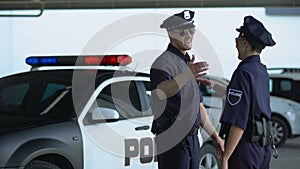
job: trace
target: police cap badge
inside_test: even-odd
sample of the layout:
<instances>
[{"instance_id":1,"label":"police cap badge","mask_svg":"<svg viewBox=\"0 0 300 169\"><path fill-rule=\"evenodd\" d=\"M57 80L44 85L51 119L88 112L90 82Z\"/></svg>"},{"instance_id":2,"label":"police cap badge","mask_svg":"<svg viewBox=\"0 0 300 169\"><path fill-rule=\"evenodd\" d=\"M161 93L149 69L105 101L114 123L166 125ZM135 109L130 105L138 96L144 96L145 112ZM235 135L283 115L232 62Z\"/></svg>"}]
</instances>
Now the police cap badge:
<instances>
[{"instance_id":1,"label":"police cap badge","mask_svg":"<svg viewBox=\"0 0 300 169\"><path fill-rule=\"evenodd\" d=\"M185 10L180 13L175 14L171 16L164 20L162 24L161 23L160 28L166 28L168 31L174 29L184 29L191 28L195 27L193 17L194 19L194 11L186 10Z\"/></svg>"}]
</instances>

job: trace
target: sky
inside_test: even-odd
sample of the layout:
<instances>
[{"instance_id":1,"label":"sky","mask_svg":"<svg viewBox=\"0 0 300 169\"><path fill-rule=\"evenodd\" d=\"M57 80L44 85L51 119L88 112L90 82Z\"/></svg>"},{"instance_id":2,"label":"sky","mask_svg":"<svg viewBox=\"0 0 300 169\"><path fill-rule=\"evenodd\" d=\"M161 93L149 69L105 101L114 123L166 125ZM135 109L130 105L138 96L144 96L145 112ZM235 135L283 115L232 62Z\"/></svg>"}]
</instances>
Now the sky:
<instances>
[{"instance_id":1,"label":"sky","mask_svg":"<svg viewBox=\"0 0 300 169\"><path fill-rule=\"evenodd\" d=\"M162 21L172 14L181 12L184 8L176 8L174 9L129 9L101 10L46 10L41 17L9 17L11 18L0 17L0 77L7 75L30 70L29 66L25 64L25 58L29 56L38 55L46 56L61 55L102 54L130 54L133 58L133 62L128 66L137 71L147 72L155 58L161 54L166 48L169 42L167 35L165 30L158 28ZM237 51L235 47L235 39L239 34L234 30L242 25L244 16L251 15L262 22L271 33L277 44L273 47L264 49L261 55L261 61L269 67L300 67L299 57L300 50L298 42L300 38L300 15L287 16L283 15L267 15L265 8L189 8L195 12L195 23L197 30L194 38L193 47L189 53L196 56L196 61L206 61L210 64L208 73L215 75L222 76L229 79L240 61L237 59Z\"/></svg>"}]
</instances>

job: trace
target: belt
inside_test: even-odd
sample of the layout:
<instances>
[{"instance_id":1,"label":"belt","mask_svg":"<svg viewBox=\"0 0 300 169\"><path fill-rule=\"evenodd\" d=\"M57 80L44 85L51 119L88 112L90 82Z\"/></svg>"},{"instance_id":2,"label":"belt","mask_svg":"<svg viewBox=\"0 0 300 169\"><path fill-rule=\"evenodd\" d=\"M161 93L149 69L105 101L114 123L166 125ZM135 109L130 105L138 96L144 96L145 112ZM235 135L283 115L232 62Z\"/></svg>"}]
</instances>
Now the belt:
<instances>
[{"instance_id":1,"label":"belt","mask_svg":"<svg viewBox=\"0 0 300 169\"><path fill-rule=\"evenodd\" d=\"M198 133L199 126L193 126L188 134L190 136L197 135Z\"/></svg>"}]
</instances>

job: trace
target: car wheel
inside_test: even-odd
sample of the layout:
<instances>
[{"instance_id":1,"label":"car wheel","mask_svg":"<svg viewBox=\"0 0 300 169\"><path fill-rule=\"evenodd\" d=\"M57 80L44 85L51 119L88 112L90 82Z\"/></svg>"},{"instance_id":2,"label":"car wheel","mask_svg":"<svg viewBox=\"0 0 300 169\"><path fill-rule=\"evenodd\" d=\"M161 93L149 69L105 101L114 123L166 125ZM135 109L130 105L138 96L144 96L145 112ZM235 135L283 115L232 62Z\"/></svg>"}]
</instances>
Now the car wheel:
<instances>
[{"instance_id":1,"label":"car wheel","mask_svg":"<svg viewBox=\"0 0 300 169\"><path fill-rule=\"evenodd\" d=\"M25 169L60 169L60 167L59 167L54 164L44 161L36 160L31 161L28 165L26 165Z\"/></svg>"},{"instance_id":2,"label":"car wheel","mask_svg":"<svg viewBox=\"0 0 300 169\"><path fill-rule=\"evenodd\" d=\"M200 154L200 161L199 168L202 169L219 169L219 161L217 157L217 153L215 148L211 145L209 144L205 144L201 147Z\"/></svg>"},{"instance_id":3,"label":"car wheel","mask_svg":"<svg viewBox=\"0 0 300 169\"><path fill-rule=\"evenodd\" d=\"M285 143L285 142L288 137L288 128L286 122L280 118L276 116L272 116L271 119L271 131L273 135L274 139L274 140L276 147L278 147Z\"/></svg>"}]
</instances>

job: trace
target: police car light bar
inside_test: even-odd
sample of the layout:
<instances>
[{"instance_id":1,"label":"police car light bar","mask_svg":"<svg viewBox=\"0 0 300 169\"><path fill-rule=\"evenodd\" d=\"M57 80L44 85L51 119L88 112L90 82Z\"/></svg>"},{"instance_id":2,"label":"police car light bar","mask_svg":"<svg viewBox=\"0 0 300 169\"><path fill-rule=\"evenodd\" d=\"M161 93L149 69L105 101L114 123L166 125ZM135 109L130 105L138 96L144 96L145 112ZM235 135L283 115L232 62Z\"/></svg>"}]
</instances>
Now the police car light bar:
<instances>
[{"instance_id":1,"label":"police car light bar","mask_svg":"<svg viewBox=\"0 0 300 169\"><path fill-rule=\"evenodd\" d=\"M33 67L50 66L125 66L129 64L132 60L130 56L126 55L82 55L80 56L31 56L27 58L26 59L26 63L31 66Z\"/></svg>"}]
</instances>

